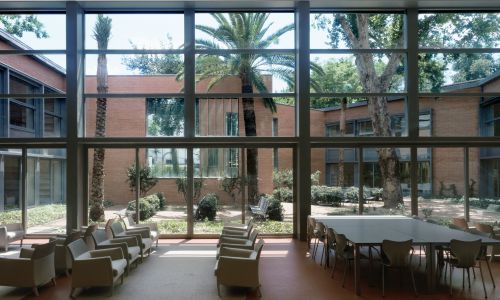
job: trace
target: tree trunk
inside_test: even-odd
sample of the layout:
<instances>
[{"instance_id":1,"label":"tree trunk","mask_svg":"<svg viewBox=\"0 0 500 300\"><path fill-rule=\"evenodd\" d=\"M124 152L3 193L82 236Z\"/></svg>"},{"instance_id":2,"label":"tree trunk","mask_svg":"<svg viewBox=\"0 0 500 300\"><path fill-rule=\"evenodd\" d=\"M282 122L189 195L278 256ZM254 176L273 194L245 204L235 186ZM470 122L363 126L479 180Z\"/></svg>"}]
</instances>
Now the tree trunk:
<instances>
[{"instance_id":1,"label":"tree trunk","mask_svg":"<svg viewBox=\"0 0 500 300\"><path fill-rule=\"evenodd\" d=\"M247 171L247 183L248 191L247 198L249 203L255 204L259 195L258 182L258 149L254 148L248 148L247 151L246 167ZM242 98L244 123L246 136L257 136L256 127L256 120L254 106L254 98ZM250 78L244 74L240 76L242 83L242 93L253 93L253 87Z\"/></svg>"},{"instance_id":2,"label":"tree trunk","mask_svg":"<svg viewBox=\"0 0 500 300\"><path fill-rule=\"evenodd\" d=\"M104 172L105 148L95 148L94 151L90 197L89 218L93 221L104 221ZM107 98L97 98L95 137L104 137L106 133ZM98 54L97 79L97 92L100 94L104 94L108 92L107 58L105 54Z\"/></svg>"},{"instance_id":3,"label":"tree trunk","mask_svg":"<svg viewBox=\"0 0 500 300\"><path fill-rule=\"evenodd\" d=\"M375 68L374 54L366 53L355 53L355 62L361 83L363 87L363 92L368 93L381 93L388 92L390 87L391 81L397 70L402 60L403 56L399 53L392 53L388 55L388 60L384 70L380 76L378 76ZM399 204L403 203L400 181L399 166L399 161L395 149L391 148L378 148L377 151L379 158L379 167L381 172L382 180L384 207L389 208L394 208ZM345 35L354 49L370 49L369 20L369 14L360 13L356 15L356 24L350 23L341 13L334 16L341 25ZM368 108L371 118L373 130L375 136L391 136L391 124L387 104L387 99L383 97L368 97ZM403 47L404 41L404 35L398 37L396 44L399 47Z\"/></svg>"}]
</instances>

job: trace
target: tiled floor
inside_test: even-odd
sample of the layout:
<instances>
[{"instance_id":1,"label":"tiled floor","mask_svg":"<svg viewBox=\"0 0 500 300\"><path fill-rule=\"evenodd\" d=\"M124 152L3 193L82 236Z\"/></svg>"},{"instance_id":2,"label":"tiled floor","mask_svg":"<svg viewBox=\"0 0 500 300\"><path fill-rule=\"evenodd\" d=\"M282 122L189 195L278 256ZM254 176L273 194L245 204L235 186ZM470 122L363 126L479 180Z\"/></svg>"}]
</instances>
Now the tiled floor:
<instances>
[{"instance_id":1,"label":"tiled floor","mask_svg":"<svg viewBox=\"0 0 500 300\"><path fill-rule=\"evenodd\" d=\"M382 299L380 284L380 268L375 264L375 271L371 274L366 267L362 275L362 297L357 297L354 292L352 272L348 273L345 288L340 287L343 273L343 265L339 265L332 280L330 276L331 269L325 269L319 265L319 254L317 262L312 260L309 256L306 243L291 239L266 239L266 244L263 251L260 266L260 275L262 299ZM144 293L144 298L165 299L217 299L217 295L212 267L212 252L215 253L215 240L170 240L160 240L160 245L156 252L156 259L167 257L177 249L189 250L184 252L195 258L201 258L210 259L204 265L187 277L191 282L187 285L176 286L175 296L169 288L150 290ZM137 285L137 281L153 272L166 275L150 277L158 282L158 287L170 276L184 276L183 272L188 272L189 268L180 268L168 263L173 267L156 270L160 265L155 264L153 258L131 271L131 275L125 279L124 286L116 286L114 299L129 299L126 289ZM69 299L70 278L58 277L56 287L49 286L40 288L40 297L28 295L30 291L25 289L18 289L6 299L29 299L48 300ZM385 299L414 299L409 280L406 275L400 276L397 271L386 273L386 294ZM462 291L462 272L454 272L454 299L485 299L479 275L476 270L477 279L472 279L472 289ZM419 291L419 299L450 299L447 286L442 285L434 295L425 294L423 265L416 271L417 287ZM500 299L500 290L493 289L489 275L484 267L484 273L488 299ZM206 297L194 296L189 287L205 285ZM495 279L500 284L500 262L496 261L492 266ZM100 293L91 293L85 292L81 298L89 299L97 297ZM258 299L257 293L248 290L247 299ZM223 295L231 295L231 290L223 289ZM185 264L195 263L194 259L187 258ZM140 289L134 297L142 295Z\"/></svg>"}]
</instances>

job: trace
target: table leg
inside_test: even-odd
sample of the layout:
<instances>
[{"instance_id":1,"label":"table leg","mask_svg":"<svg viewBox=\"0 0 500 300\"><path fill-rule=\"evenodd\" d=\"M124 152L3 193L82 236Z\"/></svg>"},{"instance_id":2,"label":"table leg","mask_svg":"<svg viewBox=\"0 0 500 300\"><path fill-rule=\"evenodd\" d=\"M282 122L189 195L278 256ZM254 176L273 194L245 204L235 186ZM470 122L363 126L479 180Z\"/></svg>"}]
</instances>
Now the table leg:
<instances>
[{"instance_id":1,"label":"table leg","mask_svg":"<svg viewBox=\"0 0 500 300\"><path fill-rule=\"evenodd\" d=\"M428 293L432 293L435 291L436 287L436 276L435 272L436 270L436 266L435 247L431 244L427 244L426 247L426 267L427 287Z\"/></svg>"},{"instance_id":2,"label":"table leg","mask_svg":"<svg viewBox=\"0 0 500 300\"><path fill-rule=\"evenodd\" d=\"M354 244L354 281L355 291L358 296L361 295L360 273L360 247L358 244Z\"/></svg>"}]
</instances>

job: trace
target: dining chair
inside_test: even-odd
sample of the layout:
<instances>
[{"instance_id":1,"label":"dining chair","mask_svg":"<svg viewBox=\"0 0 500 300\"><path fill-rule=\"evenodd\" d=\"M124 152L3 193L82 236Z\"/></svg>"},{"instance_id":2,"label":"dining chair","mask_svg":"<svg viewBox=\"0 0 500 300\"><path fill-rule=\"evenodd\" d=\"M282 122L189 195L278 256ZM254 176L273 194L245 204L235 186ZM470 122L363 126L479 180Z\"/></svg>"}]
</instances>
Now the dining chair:
<instances>
[{"instance_id":1,"label":"dining chair","mask_svg":"<svg viewBox=\"0 0 500 300\"><path fill-rule=\"evenodd\" d=\"M316 228L314 229L314 233L316 240L313 252L313 259L315 259L317 251L319 247L319 243L321 242L323 243L323 247L321 255L320 266L322 265L323 257L325 255L326 239L326 229L325 225L321 222L316 222Z\"/></svg>"},{"instance_id":2,"label":"dining chair","mask_svg":"<svg viewBox=\"0 0 500 300\"><path fill-rule=\"evenodd\" d=\"M493 226L487 224L477 223L475 226L477 231L478 231L485 234L490 238L500 240L500 235L496 234L494 229ZM490 254L489 262L491 263L495 257L496 255L500 255L500 246L496 245L495 246L487 247L491 249L489 250Z\"/></svg>"},{"instance_id":3,"label":"dining chair","mask_svg":"<svg viewBox=\"0 0 500 300\"><path fill-rule=\"evenodd\" d=\"M344 287L347 273L350 268L351 268L351 264L354 260L354 248L349 244L347 239L345 235L338 233L333 230L334 234L335 242L335 253L334 260L335 258L334 264L332 270L331 276L333 279L335 269L337 265L337 260L341 259L344 263L344 273L342 283L342 287ZM368 259L365 254L360 253L361 259Z\"/></svg>"},{"instance_id":4,"label":"dining chair","mask_svg":"<svg viewBox=\"0 0 500 300\"><path fill-rule=\"evenodd\" d=\"M325 268L329 266L330 258L330 253L335 250L335 234L333 228L329 227L326 227L326 238L325 257L326 257Z\"/></svg>"},{"instance_id":5,"label":"dining chair","mask_svg":"<svg viewBox=\"0 0 500 300\"><path fill-rule=\"evenodd\" d=\"M469 231L469 229L468 224L465 218L459 217L457 218L452 218L452 222L449 226L451 227L449 228L455 227L452 229L460 229L464 231Z\"/></svg>"},{"instance_id":6,"label":"dining chair","mask_svg":"<svg viewBox=\"0 0 500 300\"><path fill-rule=\"evenodd\" d=\"M481 248L477 259L480 260L484 260L486 263L489 274L494 288L496 287L493 275L491 270L490 263L490 262L487 256L488 256L488 246L486 245L481 245ZM475 234L480 235L487 238L491 238L491 234L477 230L473 230ZM475 279L475 273L473 268L473 273Z\"/></svg>"},{"instance_id":7,"label":"dining chair","mask_svg":"<svg viewBox=\"0 0 500 300\"><path fill-rule=\"evenodd\" d=\"M412 246L413 241L411 240L401 241L383 240L381 247L382 271L382 296L385 296L385 268L397 268L399 269L408 268L413 287L415 295L416 297L418 295L417 291L414 277L411 265L412 258L414 253Z\"/></svg>"},{"instance_id":8,"label":"dining chair","mask_svg":"<svg viewBox=\"0 0 500 300\"><path fill-rule=\"evenodd\" d=\"M315 239L314 231L316 226L316 223L315 218L309 215L307 219L307 241L308 249L311 250L311 242L314 238ZM311 258L312 256L312 251L311 253Z\"/></svg>"},{"instance_id":9,"label":"dining chair","mask_svg":"<svg viewBox=\"0 0 500 300\"><path fill-rule=\"evenodd\" d=\"M450 272L449 287L450 285L450 296L452 296L452 276L454 268L461 268L463 272L462 288L465 289L465 269L467 272L469 286L469 290L471 288L470 277L470 268L478 267L481 277L485 298L487 298L486 287L485 287L483 275L481 265L481 260L477 259L480 255L481 247L481 239L473 241L464 241L453 239L450 242L450 251L449 256L445 259L449 266Z\"/></svg>"}]
</instances>

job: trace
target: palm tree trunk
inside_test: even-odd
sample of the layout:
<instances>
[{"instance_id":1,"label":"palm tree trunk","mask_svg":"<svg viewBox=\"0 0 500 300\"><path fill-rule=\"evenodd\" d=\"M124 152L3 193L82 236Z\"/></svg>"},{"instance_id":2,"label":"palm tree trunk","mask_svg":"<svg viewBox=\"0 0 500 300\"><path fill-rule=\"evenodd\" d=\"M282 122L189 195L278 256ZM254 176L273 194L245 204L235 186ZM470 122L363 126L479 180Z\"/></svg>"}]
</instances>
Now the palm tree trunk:
<instances>
[{"instance_id":1,"label":"palm tree trunk","mask_svg":"<svg viewBox=\"0 0 500 300\"><path fill-rule=\"evenodd\" d=\"M343 187L345 183L344 182L344 148L340 148L339 150L338 171L338 186ZM345 112L347 103L347 99L344 97L341 101L340 123L339 126L340 135L342 138L345 134L345 129L346 125L345 118Z\"/></svg>"},{"instance_id":2,"label":"palm tree trunk","mask_svg":"<svg viewBox=\"0 0 500 300\"><path fill-rule=\"evenodd\" d=\"M94 148L92 175L90 197L89 218L93 221L104 221L104 172L105 148ZM110 36L111 24L111 19L98 14L98 16L94 30L94 36L97 42L99 50L106 50ZM100 96L97 100L95 137L102 137L106 136L106 125L107 103L107 98ZM108 82L107 61L106 54L98 54L97 77L97 90L98 94L104 94L108 92Z\"/></svg>"},{"instance_id":3,"label":"palm tree trunk","mask_svg":"<svg viewBox=\"0 0 500 300\"><path fill-rule=\"evenodd\" d=\"M246 166L247 172L248 202L256 204L259 192L258 187L258 149L254 148L248 148L247 153ZM242 98L244 123L246 136L257 136L256 127L256 122L254 104L254 98ZM245 76L241 76L242 84L242 93L253 93L253 88L250 79Z\"/></svg>"}]
</instances>

